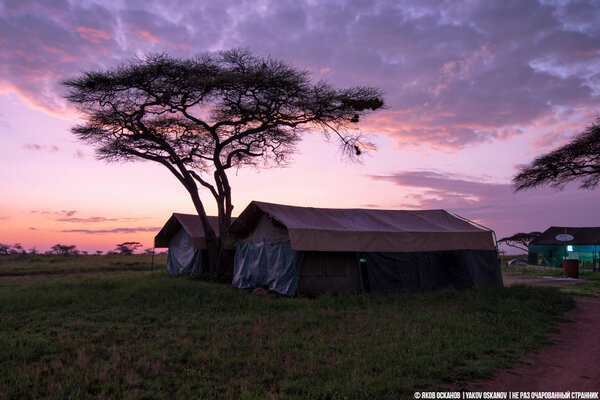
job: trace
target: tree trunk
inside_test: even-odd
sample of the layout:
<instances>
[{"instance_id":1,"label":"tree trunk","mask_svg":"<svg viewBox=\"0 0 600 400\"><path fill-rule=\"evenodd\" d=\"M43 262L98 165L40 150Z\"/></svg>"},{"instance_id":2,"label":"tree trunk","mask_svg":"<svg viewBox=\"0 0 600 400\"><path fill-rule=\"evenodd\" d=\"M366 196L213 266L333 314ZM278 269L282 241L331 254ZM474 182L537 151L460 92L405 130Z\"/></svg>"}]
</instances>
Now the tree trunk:
<instances>
[{"instance_id":1,"label":"tree trunk","mask_svg":"<svg viewBox=\"0 0 600 400\"><path fill-rule=\"evenodd\" d=\"M198 193L198 189L195 183L190 177L191 183L187 188L198 214L202 220L207 246L209 269L210 273L216 276L233 276L233 270L234 252L231 250L224 249L225 234L231 224L231 216L233 208L231 201L231 190L225 175L224 170L219 174L215 173L215 177L219 194L215 195L218 211L218 221L219 235L214 231L208 220L208 217Z\"/></svg>"},{"instance_id":2,"label":"tree trunk","mask_svg":"<svg viewBox=\"0 0 600 400\"><path fill-rule=\"evenodd\" d=\"M216 275L224 277L229 276L233 277L234 259L235 250L231 249L226 249L225 246L226 235L225 235L231 224L231 219L232 207L230 206L231 202L231 193L229 189L219 197L221 197L218 202L219 206L219 211L218 222L220 235L219 240L219 255Z\"/></svg>"},{"instance_id":3,"label":"tree trunk","mask_svg":"<svg viewBox=\"0 0 600 400\"><path fill-rule=\"evenodd\" d=\"M206 239L208 257L209 271L212 274L216 274L218 268L218 264L220 245L220 241L210 224L207 215L197 191L197 187L194 192L193 188L188 188L188 192L189 192L195 207L198 214L201 219L205 235L205 241Z\"/></svg>"}]
</instances>

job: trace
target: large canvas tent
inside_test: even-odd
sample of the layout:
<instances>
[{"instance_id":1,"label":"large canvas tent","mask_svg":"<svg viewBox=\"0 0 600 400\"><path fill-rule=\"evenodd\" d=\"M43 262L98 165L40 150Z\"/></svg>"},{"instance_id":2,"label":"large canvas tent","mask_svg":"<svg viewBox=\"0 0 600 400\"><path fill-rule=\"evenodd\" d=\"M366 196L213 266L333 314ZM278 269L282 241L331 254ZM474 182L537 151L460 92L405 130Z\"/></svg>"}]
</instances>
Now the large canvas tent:
<instances>
[{"instance_id":1,"label":"large canvas tent","mask_svg":"<svg viewBox=\"0 0 600 400\"><path fill-rule=\"evenodd\" d=\"M358 292L366 290L378 294L435 290L450 286L460 289L475 286L501 286L502 281L497 250L492 232L444 210L405 211L401 210L330 209L289 206L253 201L230 227L228 233L237 244L235 257L233 287L245 289L260 287L286 295L314 295L327 292Z\"/></svg>"},{"instance_id":2,"label":"large canvas tent","mask_svg":"<svg viewBox=\"0 0 600 400\"><path fill-rule=\"evenodd\" d=\"M207 252L207 246L204 229L202 223L201 218L197 215L173 213L155 238L155 248L168 248L168 252L166 269L169 274L178 275L190 275L199 274L208 271ZM218 236L218 217L209 216L209 223Z\"/></svg>"},{"instance_id":3,"label":"large canvas tent","mask_svg":"<svg viewBox=\"0 0 600 400\"><path fill-rule=\"evenodd\" d=\"M598 268L600 259L600 227L564 227L552 226L545 231L529 244L528 263L534 265L543 265L561 267L564 259L578 259L580 265L586 267ZM557 236L564 239L572 237L572 239L564 241L557 239Z\"/></svg>"}]
</instances>

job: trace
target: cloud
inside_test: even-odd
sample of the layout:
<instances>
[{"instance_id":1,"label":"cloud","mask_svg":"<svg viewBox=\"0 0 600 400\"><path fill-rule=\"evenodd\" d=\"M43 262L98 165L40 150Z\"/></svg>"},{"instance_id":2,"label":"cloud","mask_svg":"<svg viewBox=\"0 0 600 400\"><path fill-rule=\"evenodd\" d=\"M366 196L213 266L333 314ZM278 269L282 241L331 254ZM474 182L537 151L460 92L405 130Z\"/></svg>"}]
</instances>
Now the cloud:
<instances>
[{"instance_id":1,"label":"cloud","mask_svg":"<svg viewBox=\"0 0 600 400\"><path fill-rule=\"evenodd\" d=\"M70 217L77 213L77 211L75 210L70 210L50 211L44 211L34 210L29 213L33 214L50 215L54 215Z\"/></svg>"},{"instance_id":2,"label":"cloud","mask_svg":"<svg viewBox=\"0 0 600 400\"><path fill-rule=\"evenodd\" d=\"M67 215L67 219L66 217L54 219L58 222L79 223L87 224L90 223L118 222L124 222L140 220L145 218L110 218L104 217L94 216L83 218L71 217L71 215Z\"/></svg>"},{"instance_id":3,"label":"cloud","mask_svg":"<svg viewBox=\"0 0 600 400\"><path fill-rule=\"evenodd\" d=\"M64 91L59 82L84 70L110 68L143 53L165 51L177 56L189 57L197 53L239 46L287 60L299 67L313 71L315 81L325 77L340 86L364 85L381 87L386 93L388 108L375 118L365 120L367 130L392 137L401 146L428 147L440 150L458 149L496 140L505 140L532 130L536 134L550 134L551 126L541 126L537 123L564 112L574 112L584 119L600 107L600 28L600 7L596 1L559 2L509 1L496 2L446 1L436 2L377 0L372 2L304 1L268 1L259 3L243 0L193 2L179 1L78 2L33 0L26 2L7 1L0 9L0 37L12 38L0 42L0 93L14 92L33 106L64 117L71 111L62 97Z\"/></svg>"},{"instance_id":4,"label":"cloud","mask_svg":"<svg viewBox=\"0 0 600 400\"><path fill-rule=\"evenodd\" d=\"M3 128L8 128L10 127L8 123L5 121L4 116L1 112L0 115L0 127Z\"/></svg>"},{"instance_id":5,"label":"cloud","mask_svg":"<svg viewBox=\"0 0 600 400\"><path fill-rule=\"evenodd\" d=\"M120 220L115 218L95 217L90 217L86 218L59 218L55 221L62 222L83 223L92 223L111 222L118 221Z\"/></svg>"},{"instance_id":6,"label":"cloud","mask_svg":"<svg viewBox=\"0 0 600 400\"><path fill-rule=\"evenodd\" d=\"M85 229L76 229L62 230L59 232L66 233L78 233L96 235L96 234L119 233L126 233L149 232L158 232L162 227L137 227L135 228L124 228L102 229L95 230Z\"/></svg>"},{"instance_id":7,"label":"cloud","mask_svg":"<svg viewBox=\"0 0 600 400\"><path fill-rule=\"evenodd\" d=\"M55 153L60 151L59 147L55 145L42 145L34 143L27 143L23 145L23 149L24 148L31 151L46 151L51 153Z\"/></svg>"},{"instance_id":8,"label":"cloud","mask_svg":"<svg viewBox=\"0 0 600 400\"><path fill-rule=\"evenodd\" d=\"M103 30L99 29L89 28L84 26L80 26L75 29L80 35L84 39L90 41L91 43L98 44L104 41L111 39L111 34Z\"/></svg>"},{"instance_id":9,"label":"cloud","mask_svg":"<svg viewBox=\"0 0 600 400\"><path fill-rule=\"evenodd\" d=\"M421 209L445 209L482 224L496 231L500 238L517 232L534 231L542 231L553 225L560 226L589 226L600 219L600 209L595 206L600 198L598 192L579 190L573 187L568 187L564 190L541 189L515 193L510 184L489 182L481 178L436 171L420 170L422 171L400 171L385 175L369 176L372 180L389 182L407 189L408 193L403 200L398 202L398 208Z\"/></svg>"},{"instance_id":10,"label":"cloud","mask_svg":"<svg viewBox=\"0 0 600 400\"><path fill-rule=\"evenodd\" d=\"M404 171L386 175L369 176L371 179L388 181L400 186L420 189L419 194L410 195L411 203L402 204L403 207L411 207L456 208L463 209L467 206L479 206L491 200L508 196L513 192L510 184L487 183L472 177L467 177L435 171Z\"/></svg>"},{"instance_id":11,"label":"cloud","mask_svg":"<svg viewBox=\"0 0 600 400\"><path fill-rule=\"evenodd\" d=\"M34 214L56 217L52 219L57 222L72 223L90 224L110 222L123 222L138 221L146 218L134 218L130 217L122 218L111 218L98 216L82 217L72 217L79 211L73 210L68 210L50 211L46 210L42 211L34 210L29 213Z\"/></svg>"},{"instance_id":12,"label":"cloud","mask_svg":"<svg viewBox=\"0 0 600 400\"><path fill-rule=\"evenodd\" d=\"M376 124L370 126L374 132L391 135L400 145L431 146L440 149L459 148L493 140L502 140L522 133L538 120L564 109L589 110L599 106L599 98L593 93L600 85L592 79L600 61L597 51L600 38L597 28L589 24L574 30L564 23L565 14L560 6L530 2L480 2L436 3L379 1L370 6L354 3L341 7L335 2L323 2L313 8L302 7L301 2L293 6L270 7L267 13L257 10L239 23L238 29L248 41L256 43L268 53L282 54L299 65L309 65L312 71L328 68L333 79L344 84L367 84L384 87L390 111L381 113ZM293 9L300 16L296 35L268 41L263 39L283 29L286 22L284 16ZM589 7L598 16L599 10L590 1ZM261 27L255 30L252 21L261 20ZM534 68L540 60L546 60L543 68ZM586 55L572 58L573 51Z\"/></svg>"}]
</instances>

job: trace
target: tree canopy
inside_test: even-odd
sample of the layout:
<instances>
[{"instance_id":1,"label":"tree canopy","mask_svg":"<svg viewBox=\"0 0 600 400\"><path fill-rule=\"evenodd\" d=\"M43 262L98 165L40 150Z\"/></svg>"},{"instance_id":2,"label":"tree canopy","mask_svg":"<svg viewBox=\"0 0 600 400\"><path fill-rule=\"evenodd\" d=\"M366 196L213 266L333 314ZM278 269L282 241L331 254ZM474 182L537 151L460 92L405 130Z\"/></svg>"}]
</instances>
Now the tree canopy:
<instances>
[{"instance_id":1,"label":"tree canopy","mask_svg":"<svg viewBox=\"0 0 600 400\"><path fill-rule=\"evenodd\" d=\"M79 254L79 251L77 250L75 245L67 245L57 244L51 247L51 253L56 254L62 255L66 255Z\"/></svg>"},{"instance_id":2,"label":"tree canopy","mask_svg":"<svg viewBox=\"0 0 600 400\"><path fill-rule=\"evenodd\" d=\"M150 160L164 165L187 189L198 213L202 218L208 241L214 233L207 220L204 205L198 193L200 187L208 189L217 204L220 230L224 231L230 224L232 211L231 188L227 174L230 169L244 167L266 168L287 164L304 132L317 129L324 134L338 139L344 156L356 160L370 145L361 134L352 129L362 116L384 106L383 96L379 89L370 87L356 87L337 89L324 82L312 83L307 71L299 70L287 63L270 57L257 57L244 48L216 53L206 53L190 59L173 58L166 54L152 54L109 70L85 72L79 76L63 81L68 90L66 98L84 113L85 121L71 130L82 141L95 147L97 156L108 161Z\"/></svg>"},{"instance_id":3,"label":"tree canopy","mask_svg":"<svg viewBox=\"0 0 600 400\"><path fill-rule=\"evenodd\" d=\"M120 254L128 255L132 255L138 248L142 246L142 244L138 242L123 242L125 243L116 244L116 246L114 251Z\"/></svg>"},{"instance_id":4,"label":"tree canopy","mask_svg":"<svg viewBox=\"0 0 600 400\"><path fill-rule=\"evenodd\" d=\"M527 252L529 244L539 236L542 232L534 231L535 232L523 233L517 233L509 237L501 238L503 239L498 240L498 243L504 243L509 246L523 250Z\"/></svg>"},{"instance_id":5,"label":"tree canopy","mask_svg":"<svg viewBox=\"0 0 600 400\"><path fill-rule=\"evenodd\" d=\"M558 148L547 154L537 157L532 163L520 167L520 172L512 179L516 191L546 185L561 189L567 184L575 180L580 182L580 189L594 189L600 181L600 118L597 118L596 122L574 137L572 141L563 146Z\"/></svg>"}]
</instances>

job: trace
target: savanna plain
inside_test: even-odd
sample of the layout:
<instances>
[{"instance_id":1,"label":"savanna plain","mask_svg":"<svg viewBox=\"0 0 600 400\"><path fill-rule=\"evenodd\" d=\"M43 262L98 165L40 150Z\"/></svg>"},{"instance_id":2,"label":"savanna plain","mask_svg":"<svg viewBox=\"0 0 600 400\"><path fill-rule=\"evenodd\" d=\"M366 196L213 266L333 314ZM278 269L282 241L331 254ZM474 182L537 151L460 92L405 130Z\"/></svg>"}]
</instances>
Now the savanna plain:
<instances>
[{"instance_id":1,"label":"savanna plain","mask_svg":"<svg viewBox=\"0 0 600 400\"><path fill-rule=\"evenodd\" d=\"M156 256L153 267L151 255L10 255L0 257L0 399L27 398L75 399L104 398L153 399L387 399L412 398L415 391L431 391L465 387L469 381L491 377L498 368L509 367L526 353L546 345L553 325L575 304L570 294L556 287L516 286L376 297L369 294L325 296L314 298L287 298L273 295L259 296L232 288L230 284L209 277L189 278L168 276L164 270L165 255ZM525 271L506 270L512 274Z\"/></svg>"}]
</instances>

